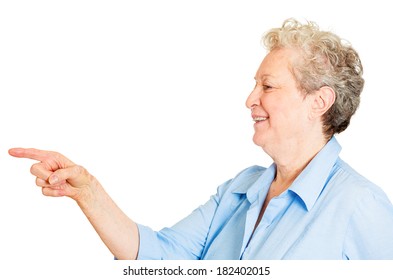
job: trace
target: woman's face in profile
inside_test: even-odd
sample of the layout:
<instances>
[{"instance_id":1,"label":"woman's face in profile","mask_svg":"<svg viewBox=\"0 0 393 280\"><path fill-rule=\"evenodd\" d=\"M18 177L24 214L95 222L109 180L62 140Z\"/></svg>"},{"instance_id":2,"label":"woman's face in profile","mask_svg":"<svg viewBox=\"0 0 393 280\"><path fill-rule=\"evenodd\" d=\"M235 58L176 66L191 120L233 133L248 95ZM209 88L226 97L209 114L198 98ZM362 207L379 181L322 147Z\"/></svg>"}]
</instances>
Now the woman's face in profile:
<instances>
[{"instance_id":1,"label":"woman's face in profile","mask_svg":"<svg viewBox=\"0 0 393 280\"><path fill-rule=\"evenodd\" d=\"M254 128L255 131L253 140L256 145L261 146L269 155L272 147L277 147L283 144L285 145L292 142L299 143L309 130L310 124L309 116L310 108L310 103L303 93L298 89L295 78L290 70L292 63L298 56L297 52L292 49L277 49L270 52L263 60L255 76L256 85L246 101L246 106L252 110L252 117L255 123Z\"/></svg>"}]
</instances>

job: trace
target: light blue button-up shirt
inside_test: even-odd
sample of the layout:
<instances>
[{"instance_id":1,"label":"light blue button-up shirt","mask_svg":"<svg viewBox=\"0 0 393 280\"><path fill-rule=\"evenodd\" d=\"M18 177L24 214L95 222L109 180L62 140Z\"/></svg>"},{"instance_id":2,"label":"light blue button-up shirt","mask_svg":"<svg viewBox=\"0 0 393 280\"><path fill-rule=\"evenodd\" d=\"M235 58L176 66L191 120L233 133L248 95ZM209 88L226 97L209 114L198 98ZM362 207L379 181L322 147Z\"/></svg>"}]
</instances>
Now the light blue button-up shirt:
<instances>
[{"instance_id":1,"label":"light blue button-up shirt","mask_svg":"<svg viewBox=\"0 0 393 280\"><path fill-rule=\"evenodd\" d=\"M234 178L219 186L216 194L206 203L195 210L188 216L170 228L165 228L157 232L143 225L139 225L140 243L138 259L318 259L393 259L393 206L382 190L359 174L338 157L341 148L334 136L313 159L286 191L271 200L257 229L253 232L260 210L276 172L275 163L268 168L255 166L245 169Z\"/></svg>"}]
</instances>

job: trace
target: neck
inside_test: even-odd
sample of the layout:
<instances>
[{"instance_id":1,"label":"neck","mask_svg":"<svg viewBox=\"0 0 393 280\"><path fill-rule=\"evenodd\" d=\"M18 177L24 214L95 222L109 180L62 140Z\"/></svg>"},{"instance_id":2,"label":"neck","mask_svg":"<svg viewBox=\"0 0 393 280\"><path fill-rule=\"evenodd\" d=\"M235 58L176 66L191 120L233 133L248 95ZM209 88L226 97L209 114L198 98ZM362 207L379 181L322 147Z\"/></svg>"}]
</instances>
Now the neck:
<instances>
[{"instance_id":1,"label":"neck","mask_svg":"<svg viewBox=\"0 0 393 280\"><path fill-rule=\"evenodd\" d=\"M278 151L272 157L277 167L277 171L275 181L275 185L280 186L284 190L288 188L297 177L304 169L315 156L324 146L326 144L326 140L323 138L318 139L311 139L293 142L286 145Z\"/></svg>"}]
</instances>

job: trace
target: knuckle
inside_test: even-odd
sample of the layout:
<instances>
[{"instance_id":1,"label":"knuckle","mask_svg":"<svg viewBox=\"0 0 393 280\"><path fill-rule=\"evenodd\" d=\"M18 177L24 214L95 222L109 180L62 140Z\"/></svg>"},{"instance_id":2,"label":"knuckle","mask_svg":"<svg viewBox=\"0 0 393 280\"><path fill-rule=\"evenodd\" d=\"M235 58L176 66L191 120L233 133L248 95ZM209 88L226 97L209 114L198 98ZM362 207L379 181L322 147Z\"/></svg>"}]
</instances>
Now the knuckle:
<instances>
[{"instance_id":1,"label":"knuckle","mask_svg":"<svg viewBox=\"0 0 393 280\"><path fill-rule=\"evenodd\" d=\"M79 165L75 165L74 168L74 173L77 175L85 175L86 173L86 172L85 168Z\"/></svg>"},{"instance_id":2,"label":"knuckle","mask_svg":"<svg viewBox=\"0 0 393 280\"><path fill-rule=\"evenodd\" d=\"M41 164L40 163L37 163L33 164L30 168L30 173L33 175L37 175L39 169Z\"/></svg>"},{"instance_id":3,"label":"knuckle","mask_svg":"<svg viewBox=\"0 0 393 280\"><path fill-rule=\"evenodd\" d=\"M50 154L52 157L58 160L62 158L63 158L62 154L58 153L60 152L51 151Z\"/></svg>"},{"instance_id":4,"label":"knuckle","mask_svg":"<svg viewBox=\"0 0 393 280\"><path fill-rule=\"evenodd\" d=\"M40 187L43 187L45 185L43 181L43 180L37 177L35 181L36 185Z\"/></svg>"},{"instance_id":5,"label":"knuckle","mask_svg":"<svg viewBox=\"0 0 393 280\"><path fill-rule=\"evenodd\" d=\"M43 187L42 190L42 194L45 196L49 196L48 192L48 188Z\"/></svg>"},{"instance_id":6,"label":"knuckle","mask_svg":"<svg viewBox=\"0 0 393 280\"><path fill-rule=\"evenodd\" d=\"M37 167L36 168L36 164L33 164L30 168L30 173L33 174L34 174L35 171Z\"/></svg>"}]
</instances>

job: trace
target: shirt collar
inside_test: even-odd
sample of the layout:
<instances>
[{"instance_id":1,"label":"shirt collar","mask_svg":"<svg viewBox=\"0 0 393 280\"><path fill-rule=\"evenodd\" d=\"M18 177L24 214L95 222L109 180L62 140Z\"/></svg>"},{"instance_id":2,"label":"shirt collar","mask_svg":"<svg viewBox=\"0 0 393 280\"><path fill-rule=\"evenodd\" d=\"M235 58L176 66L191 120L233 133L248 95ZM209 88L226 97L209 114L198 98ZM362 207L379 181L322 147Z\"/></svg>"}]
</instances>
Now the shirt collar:
<instances>
[{"instance_id":1,"label":"shirt collar","mask_svg":"<svg viewBox=\"0 0 393 280\"><path fill-rule=\"evenodd\" d=\"M242 175L234 179L239 179L238 181L234 181L238 185L233 189L232 193L242 194L246 194L247 199L251 204L256 201L257 198L262 196L263 197L265 196L269 188L272 181L274 180L276 172L276 167L274 163L268 168L260 168L256 170L251 174L247 176ZM249 171L251 168L246 170Z\"/></svg>"},{"instance_id":2,"label":"shirt collar","mask_svg":"<svg viewBox=\"0 0 393 280\"><path fill-rule=\"evenodd\" d=\"M337 160L337 158L342 148L334 136L327 143L299 175L288 189L297 195L303 202L308 211L312 208L321 192L328 178L332 168ZM236 187L232 192L240 194L246 194L248 200L252 203L256 200L259 193L260 197L265 197L270 185L274 179L276 171L276 165L273 163L270 167L264 170L258 170L263 172L262 175L258 172L253 174ZM254 178L259 175L258 179Z\"/></svg>"},{"instance_id":3,"label":"shirt collar","mask_svg":"<svg viewBox=\"0 0 393 280\"><path fill-rule=\"evenodd\" d=\"M338 158L338 156L342 148L334 136L311 161L295 180L289 188L289 190L297 194L301 198L305 205L308 211L312 208L323 189L330 174L332 169Z\"/></svg>"}]
</instances>

